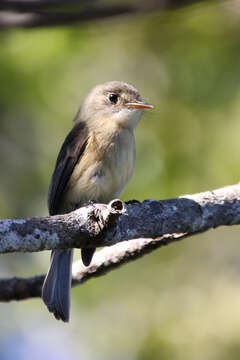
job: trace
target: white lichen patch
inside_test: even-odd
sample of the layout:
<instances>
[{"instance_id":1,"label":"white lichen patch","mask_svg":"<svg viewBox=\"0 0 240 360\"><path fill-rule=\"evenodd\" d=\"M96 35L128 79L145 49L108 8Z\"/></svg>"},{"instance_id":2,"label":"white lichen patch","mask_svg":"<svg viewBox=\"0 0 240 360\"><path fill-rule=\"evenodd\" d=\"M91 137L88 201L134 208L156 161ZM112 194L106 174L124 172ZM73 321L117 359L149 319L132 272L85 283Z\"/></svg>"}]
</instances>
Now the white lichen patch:
<instances>
[{"instance_id":1,"label":"white lichen patch","mask_svg":"<svg viewBox=\"0 0 240 360\"><path fill-rule=\"evenodd\" d=\"M57 233L51 233L51 235L49 231L43 231L38 228L35 228L32 237L33 239L39 239L41 241L46 241L46 239L49 239L52 245L52 246L56 246L59 242L59 237ZM33 240L35 241L37 240Z\"/></svg>"},{"instance_id":2,"label":"white lichen patch","mask_svg":"<svg viewBox=\"0 0 240 360\"><path fill-rule=\"evenodd\" d=\"M17 224L19 225L27 223L25 219L17 219L13 220L7 219L6 220L2 220L0 223L0 233L3 233L8 232L11 226Z\"/></svg>"},{"instance_id":3,"label":"white lichen patch","mask_svg":"<svg viewBox=\"0 0 240 360\"><path fill-rule=\"evenodd\" d=\"M38 251L42 250L42 244L44 248L50 248L59 245L59 237L57 233L51 233L48 231L43 231L36 227L32 233L20 234L15 230L11 232L11 225L16 221L10 220L4 220L0 226L0 253L15 252L13 251L31 252ZM23 224L27 221L23 220L17 220L18 224Z\"/></svg>"},{"instance_id":4,"label":"white lichen patch","mask_svg":"<svg viewBox=\"0 0 240 360\"><path fill-rule=\"evenodd\" d=\"M1 220L0 227L0 233L3 233L8 232L12 223L12 220L3 220L2 222Z\"/></svg>"},{"instance_id":5,"label":"white lichen patch","mask_svg":"<svg viewBox=\"0 0 240 360\"><path fill-rule=\"evenodd\" d=\"M36 228L32 234L27 234L24 238L24 247L23 251L37 251L42 250L39 246L39 242L44 242L44 247L48 248L49 247L53 247L59 244L59 236L55 233L50 234L50 232L48 231L43 231L37 228Z\"/></svg>"},{"instance_id":6,"label":"white lichen patch","mask_svg":"<svg viewBox=\"0 0 240 360\"><path fill-rule=\"evenodd\" d=\"M13 223L11 224L19 224L19 225L27 223L26 222L26 220L24 219L15 219L13 220L9 220Z\"/></svg>"},{"instance_id":7,"label":"white lichen patch","mask_svg":"<svg viewBox=\"0 0 240 360\"><path fill-rule=\"evenodd\" d=\"M19 248L19 241L21 244L22 238L17 232L13 231L8 231L10 232L6 232L0 239L0 252L10 252L14 251Z\"/></svg>"}]
</instances>

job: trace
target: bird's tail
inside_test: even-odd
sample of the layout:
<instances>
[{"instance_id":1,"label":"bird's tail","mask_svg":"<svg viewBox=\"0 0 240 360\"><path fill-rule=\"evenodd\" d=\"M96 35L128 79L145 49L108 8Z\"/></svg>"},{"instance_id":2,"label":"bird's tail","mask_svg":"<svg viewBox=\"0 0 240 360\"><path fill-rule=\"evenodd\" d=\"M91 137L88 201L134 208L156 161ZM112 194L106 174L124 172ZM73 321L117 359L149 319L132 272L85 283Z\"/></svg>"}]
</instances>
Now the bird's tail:
<instances>
[{"instance_id":1,"label":"bird's tail","mask_svg":"<svg viewBox=\"0 0 240 360\"><path fill-rule=\"evenodd\" d=\"M65 322L69 322L70 308L71 285L72 275L72 266L73 250L53 250L51 256L51 262L50 267L43 284L42 293L42 298L47 307L48 307L49 311L53 313L56 319L60 319Z\"/></svg>"}]
</instances>

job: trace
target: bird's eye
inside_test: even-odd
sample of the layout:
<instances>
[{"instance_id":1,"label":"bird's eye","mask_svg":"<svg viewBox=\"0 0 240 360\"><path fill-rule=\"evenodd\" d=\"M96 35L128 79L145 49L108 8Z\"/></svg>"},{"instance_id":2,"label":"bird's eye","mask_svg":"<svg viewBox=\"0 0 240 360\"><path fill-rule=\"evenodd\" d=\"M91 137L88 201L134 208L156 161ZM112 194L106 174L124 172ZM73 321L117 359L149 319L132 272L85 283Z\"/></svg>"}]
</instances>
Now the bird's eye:
<instances>
[{"instance_id":1,"label":"bird's eye","mask_svg":"<svg viewBox=\"0 0 240 360\"><path fill-rule=\"evenodd\" d=\"M109 97L109 101L110 99L111 103L116 104L118 100L118 95L116 94L110 94Z\"/></svg>"}]
</instances>

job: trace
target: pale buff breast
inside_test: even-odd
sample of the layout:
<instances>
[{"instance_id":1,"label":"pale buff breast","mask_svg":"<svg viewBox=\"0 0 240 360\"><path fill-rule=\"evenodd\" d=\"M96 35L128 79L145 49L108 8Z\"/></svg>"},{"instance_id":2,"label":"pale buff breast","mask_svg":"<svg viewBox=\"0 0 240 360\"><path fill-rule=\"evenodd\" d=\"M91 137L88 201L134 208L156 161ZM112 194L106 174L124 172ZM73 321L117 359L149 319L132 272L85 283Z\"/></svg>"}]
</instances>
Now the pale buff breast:
<instances>
[{"instance_id":1,"label":"pale buff breast","mask_svg":"<svg viewBox=\"0 0 240 360\"><path fill-rule=\"evenodd\" d=\"M103 139L101 135L92 134L84 154L75 168L67 187L63 200L64 206L68 205L68 208L75 208L74 204L81 204L91 200L102 202L107 202L114 198L119 196L130 179L133 172L135 161L135 143L133 131L123 128L118 131Z\"/></svg>"}]
</instances>

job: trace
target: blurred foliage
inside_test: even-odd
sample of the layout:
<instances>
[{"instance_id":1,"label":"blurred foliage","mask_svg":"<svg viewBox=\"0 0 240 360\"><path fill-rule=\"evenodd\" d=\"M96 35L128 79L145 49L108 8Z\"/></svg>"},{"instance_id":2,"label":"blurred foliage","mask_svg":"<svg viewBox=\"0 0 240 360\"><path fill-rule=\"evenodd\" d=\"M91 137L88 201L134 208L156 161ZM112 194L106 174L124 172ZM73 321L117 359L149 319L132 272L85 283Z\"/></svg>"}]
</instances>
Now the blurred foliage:
<instances>
[{"instance_id":1,"label":"blurred foliage","mask_svg":"<svg viewBox=\"0 0 240 360\"><path fill-rule=\"evenodd\" d=\"M238 182L240 175L239 165L240 151L239 139L240 127L240 38L239 13L233 2L219 2L205 2L195 6L144 15L97 22L78 27L26 30L9 30L0 33L0 160L1 166L0 189L0 216L12 218L47 214L46 200L49 182L59 148L69 130L82 98L95 84L111 80L121 80L131 83L138 88L144 98L155 105L154 111L145 113L136 131L137 161L134 177L123 195L122 199L166 198L211 189ZM77 358L90 359L134 359L138 360L173 359L239 359L240 312L240 274L239 227L213 231L168 247L106 276L73 290L72 322L67 326L55 321L39 300L0 305L1 317L0 344L1 359L14 359L18 350L18 359L42 358L61 359ZM0 269L4 276L27 275L47 271L48 254L1 255Z\"/></svg>"}]
</instances>

